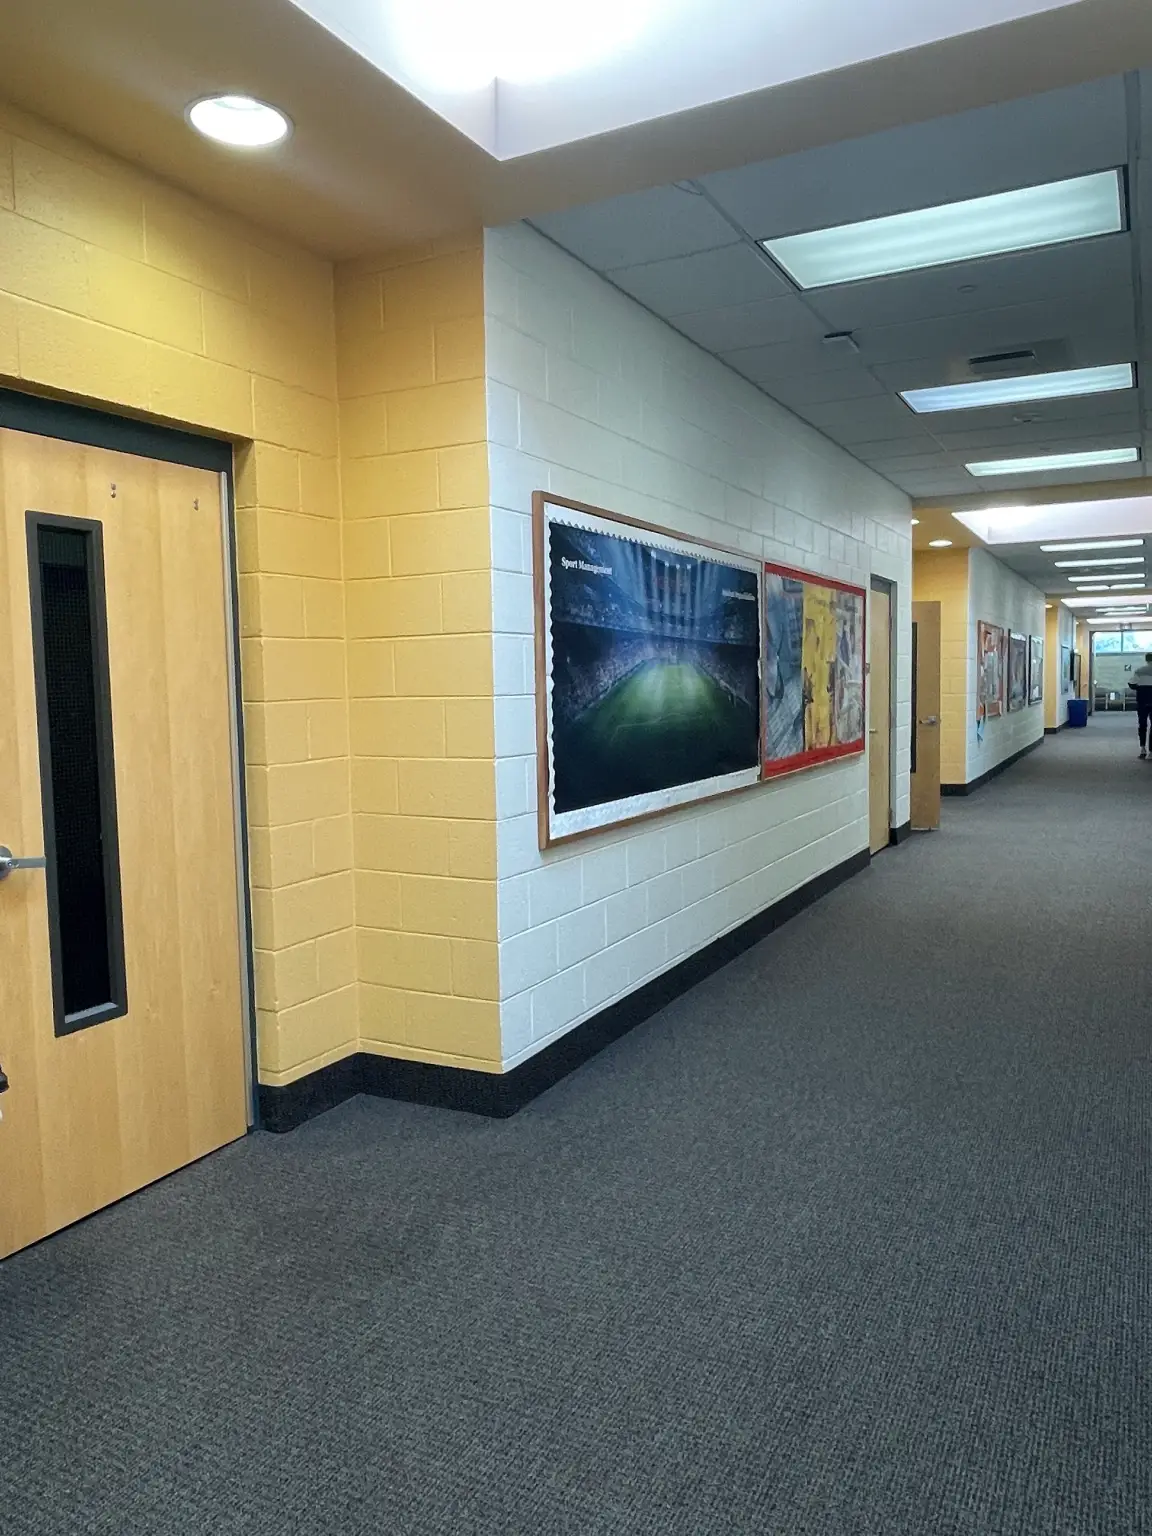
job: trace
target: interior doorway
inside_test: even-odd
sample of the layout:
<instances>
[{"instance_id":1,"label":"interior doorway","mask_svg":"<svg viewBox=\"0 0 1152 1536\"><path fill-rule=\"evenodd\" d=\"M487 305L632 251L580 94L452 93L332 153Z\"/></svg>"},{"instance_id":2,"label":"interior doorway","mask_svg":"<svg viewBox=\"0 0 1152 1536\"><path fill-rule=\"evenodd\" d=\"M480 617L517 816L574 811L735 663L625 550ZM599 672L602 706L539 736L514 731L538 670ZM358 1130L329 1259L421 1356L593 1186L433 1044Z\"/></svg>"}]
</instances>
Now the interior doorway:
<instances>
[{"instance_id":1,"label":"interior doorway","mask_svg":"<svg viewBox=\"0 0 1152 1536\"><path fill-rule=\"evenodd\" d=\"M878 583L874 578L868 601L869 623L869 716L868 763L870 850L874 855L889 845L891 833L892 709L892 587L887 583Z\"/></svg>"},{"instance_id":2,"label":"interior doorway","mask_svg":"<svg viewBox=\"0 0 1152 1536\"><path fill-rule=\"evenodd\" d=\"M0 741L0 845L0 946L0 1058L9 1086L0 1099L0 1258L244 1135L250 1121L246 907L241 881L231 557L220 472L0 427L0 690L8 715Z\"/></svg>"}]
</instances>

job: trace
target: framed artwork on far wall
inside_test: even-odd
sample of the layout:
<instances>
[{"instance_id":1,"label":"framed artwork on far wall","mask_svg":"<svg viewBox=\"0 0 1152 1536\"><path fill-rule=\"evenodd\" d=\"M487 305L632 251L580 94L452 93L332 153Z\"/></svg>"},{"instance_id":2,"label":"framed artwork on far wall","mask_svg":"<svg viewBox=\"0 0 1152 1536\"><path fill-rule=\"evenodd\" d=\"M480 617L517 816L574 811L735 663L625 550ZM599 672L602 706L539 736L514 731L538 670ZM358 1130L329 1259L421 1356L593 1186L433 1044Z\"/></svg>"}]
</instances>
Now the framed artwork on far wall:
<instances>
[{"instance_id":1,"label":"framed artwork on far wall","mask_svg":"<svg viewBox=\"0 0 1152 1536\"><path fill-rule=\"evenodd\" d=\"M1061 646L1061 692L1064 696L1070 693L1076 681L1075 659L1071 646Z\"/></svg>"},{"instance_id":2,"label":"framed artwork on far wall","mask_svg":"<svg viewBox=\"0 0 1152 1536\"><path fill-rule=\"evenodd\" d=\"M1003 711L1005 692L1005 636L1002 627L978 620L977 629L978 673L977 678L978 715L988 718L999 717Z\"/></svg>"},{"instance_id":3,"label":"framed artwork on far wall","mask_svg":"<svg viewBox=\"0 0 1152 1536\"><path fill-rule=\"evenodd\" d=\"M730 550L540 491L533 495L539 843L541 847L746 787L761 779L760 658L761 562Z\"/></svg>"},{"instance_id":4,"label":"framed artwork on far wall","mask_svg":"<svg viewBox=\"0 0 1152 1536\"><path fill-rule=\"evenodd\" d=\"M1030 636L1029 641L1028 700L1031 705L1043 700L1044 642L1042 637Z\"/></svg>"},{"instance_id":5,"label":"framed artwork on far wall","mask_svg":"<svg viewBox=\"0 0 1152 1536\"><path fill-rule=\"evenodd\" d=\"M1028 675L1029 653L1028 639L1025 635L1010 631L1008 640L1007 689L1007 707L1010 713L1024 708L1028 701Z\"/></svg>"},{"instance_id":6,"label":"framed artwork on far wall","mask_svg":"<svg viewBox=\"0 0 1152 1536\"><path fill-rule=\"evenodd\" d=\"M783 566L768 563L764 569L764 660L763 679L764 775L769 778L865 751L865 692L866 596L864 589Z\"/></svg>"}]
</instances>

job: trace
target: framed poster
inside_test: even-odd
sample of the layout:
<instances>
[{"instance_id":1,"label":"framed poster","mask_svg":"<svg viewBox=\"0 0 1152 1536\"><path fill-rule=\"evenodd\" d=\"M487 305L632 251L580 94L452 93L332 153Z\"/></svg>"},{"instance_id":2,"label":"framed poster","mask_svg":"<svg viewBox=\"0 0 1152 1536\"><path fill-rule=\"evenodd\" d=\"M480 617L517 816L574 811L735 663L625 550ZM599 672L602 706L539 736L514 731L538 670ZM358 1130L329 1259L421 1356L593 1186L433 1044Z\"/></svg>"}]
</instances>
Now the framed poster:
<instances>
[{"instance_id":1,"label":"framed poster","mask_svg":"<svg viewBox=\"0 0 1152 1536\"><path fill-rule=\"evenodd\" d=\"M1029 638L1028 701L1031 705L1043 700L1044 638L1033 636Z\"/></svg>"},{"instance_id":2,"label":"framed poster","mask_svg":"<svg viewBox=\"0 0 1152 1536\"><path fill-rule=\"evenodd\" d=\"M1061 684L1061 694L1066 695L1070 693L1075 681L1075 672L1073 660L1073 653L1071 647L1061 645L1061 664L1060 668Z\"/></svg>"},{"instance_id":3,"label":"framed poster","mask_svg":"<svg viewBox=\"0 0 1152 1536\"><path fill-rule=\"evenodd\" d=\"M865 694L866 594L863 589L782 566L767 564L764 570L764 674L763 678L764 774L768 778L865 751Z\"/></svg>"},{"instance_id":4,"label":"framed poster","mask_svg":"<svg viewBox=\"0 0 1152 1536\"><path fill-rule=\"evenodd\" d=\"M1002 627L978 620L977 629L977 657L978 665L977 690L978 716L986 719L1002 715L1005 691L1005 637Z\"/></svg>"},{"instance_id":5,"label":"framed poster","mask_svg":"<svg viewBox=\"0 0 1152 1536\"><path fill-rule=\"evenodd\" d=\"M537 718L540 847L757 783L760 771L760 563L741 554L538 491L533 496L535 564Z\"/></svg>"},{"instance_id":6,"label":"framed poster","mask_svg":"<svg viewBox=\"0 0 1152 1536\"><path fill-rule=\"evenodd\" d=\"M1010 713L1025 707L1028 701L1028 640L1026 636L1011 631L1008 638L1007 692L1007 707Z\"/></svg>"}]
</instances>

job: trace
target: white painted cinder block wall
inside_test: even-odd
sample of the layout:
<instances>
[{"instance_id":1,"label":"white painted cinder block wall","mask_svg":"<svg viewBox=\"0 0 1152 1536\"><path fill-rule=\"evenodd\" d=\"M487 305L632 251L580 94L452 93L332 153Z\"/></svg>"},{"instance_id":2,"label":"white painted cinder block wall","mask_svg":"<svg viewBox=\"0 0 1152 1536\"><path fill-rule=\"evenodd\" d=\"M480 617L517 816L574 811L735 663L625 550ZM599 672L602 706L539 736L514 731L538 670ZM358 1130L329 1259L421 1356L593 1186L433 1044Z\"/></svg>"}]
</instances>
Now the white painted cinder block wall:
<instances>
[{"instance_id":1,"label":"white painted cinder block wall","mask_svg":"<svg viewBox=\"0 0 1152 1536\"><path fill-rule=\"evenodd\" d=\"M531 495L537 488L867 586L873 573L895 583L893 823L901 826L909 817L911 529L908 498L525 225L486 232L485 270L492 517L500 968L504 1062L513 1066L714 939L869 845L866 759L852 759L541 853L537 845L531 522Z\"/></svg>"},{"instance_id":2,"label":"white painted cinder block wall","mask_svg":"<svg viewBox=\"0 0 1152 1536\"><path fill-rule=\"evenodd\" d=\"M987 720L983 744L977 741L976 702L977 658L977 623L982 620L1028 636L1044 637L1046 632L1045 595L983 549L971 549L969 561L968 690L967 782L971 782L1044 735L1044 706L1042 702L1011 713L1006 710L1000 717Z\"/></svg>"}]
</instances>

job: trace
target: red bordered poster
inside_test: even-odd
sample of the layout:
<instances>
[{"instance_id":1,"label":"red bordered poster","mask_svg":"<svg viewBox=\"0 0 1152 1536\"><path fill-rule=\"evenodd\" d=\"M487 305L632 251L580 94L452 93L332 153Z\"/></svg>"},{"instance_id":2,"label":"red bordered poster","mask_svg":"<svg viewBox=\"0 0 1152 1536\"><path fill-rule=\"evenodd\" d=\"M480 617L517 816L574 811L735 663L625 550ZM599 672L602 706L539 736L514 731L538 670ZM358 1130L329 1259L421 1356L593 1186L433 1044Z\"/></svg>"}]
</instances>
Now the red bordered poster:
<instances>
[{"instance_id":1,"label":"red bordered poster","mask_svg":"<svg viewBox=\"0 0 1152 1536\"><path fill-rule=\"evenodd\" d=\"M763 663L763 771L766 778L792 772L865 751L865 691L866 595L865 589L788 567L766 563L763 588L764 640Z\"/></svg>"}]
</instances>

